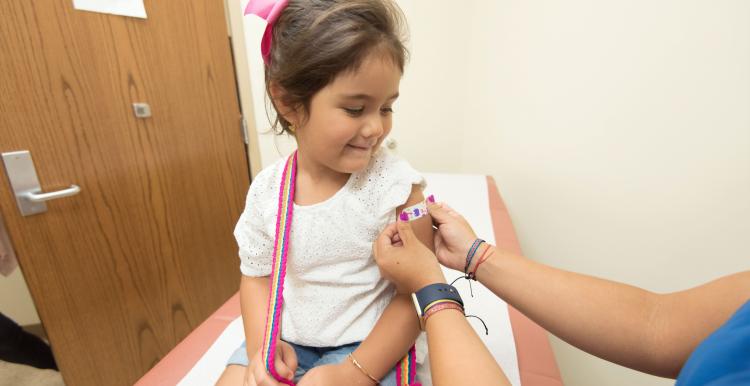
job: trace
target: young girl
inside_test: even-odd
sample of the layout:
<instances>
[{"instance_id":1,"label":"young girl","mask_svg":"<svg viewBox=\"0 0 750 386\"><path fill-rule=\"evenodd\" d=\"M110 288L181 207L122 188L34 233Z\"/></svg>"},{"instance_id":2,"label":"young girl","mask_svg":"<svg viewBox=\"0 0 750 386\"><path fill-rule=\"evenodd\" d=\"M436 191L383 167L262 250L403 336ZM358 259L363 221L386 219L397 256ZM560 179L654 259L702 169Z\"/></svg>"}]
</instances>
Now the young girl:
<instances>
[{"instance_id":1,"label":"young girl","mask_svg":"<svg viewBox=\"0 0 750 386\"><path fill-rule=\"evenodd\" d=\"M391 130L393 105L398 96L406 54L400 35L403 17L398 7L388 0L251 0L246 13L255 13L269 21L262 43L267 91L278 115L274 126L295 138L298 145L293 211L280 326L281 340L276 341L275 357L268 359L279 376L306 385L348 385L397 384L394 367L408 353L419 333L419 323L409 294L396 294L393 286L382 278L372 256L372 243L380 231L405 207L422 202L424 179L410 165L381 149L381 143ZM261 345L264 338L269 302L269 285L280 201L280 184L288 159L283 159L262 171L254 180L248 193L246 207L234 231L240 248L242 278L240 291L246 341L234 354L218 384L222 385L279 385L267 372L261 359ZM411 223L422 241L432 249L432 226L428 216ZM416 348L420 358L425 354L424 349Z\"/></svg>"}]
</instances>

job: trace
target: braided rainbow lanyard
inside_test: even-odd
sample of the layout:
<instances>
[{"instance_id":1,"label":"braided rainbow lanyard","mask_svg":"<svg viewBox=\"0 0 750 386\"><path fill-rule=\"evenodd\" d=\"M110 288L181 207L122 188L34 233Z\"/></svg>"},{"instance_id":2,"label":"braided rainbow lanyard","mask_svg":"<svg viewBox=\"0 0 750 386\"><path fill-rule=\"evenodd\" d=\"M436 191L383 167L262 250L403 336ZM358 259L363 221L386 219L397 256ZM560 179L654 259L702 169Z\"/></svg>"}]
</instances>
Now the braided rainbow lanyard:
<instances>
[{"instance_id":1,"label":"braided rainbow lanyard","mask_svg":"<svg viewBox=\"0 0 750 386\"><path fill-rule=\"evenodd\" d=\"M409 351L407 355L400 361L396 368L396 373L397 385L401 386L405 385L410 386L421 386L421 384L416 382L416 361L415 348L416 347L412 346Z\"/></svg>"},{"instance_id":2,"label":"braided rainbow lanyard","mask_svg":"<svg viewBox=\"0 0 750 386\"><path fill-rule=\"evenodd\" d=\"M286 163L281 180L277 218L272 268L270 279L270 289L265 332L264 337L262 359L267 371L278 381L288 385L295 385L292 381L281 377L277 372L274 365L274 361L277 341L279 336L281 312L283 301L283 288L288 255L290 230L293 212L293 200L295 187L297 159L296 152L289 157Z\"/></svg>"},{"instance_id":3,"label":"braided rainbow lanyard","mask_svg":"<svg viewBox=\"0 0 750 386\"><path fill-rule=\"evenodd\" d=\"M280 188L272 268L270 279L270 288L267 317L263 345L262 359L266 369L277 381L294 386L293 382L280 376L275 369L274 363L276 344L279 338L281 313L283 301L283 288L288 256L290 232L292 220L297 164L297 151L288 158L283 171ZM415 349L413 345L408 354L404 357L396 368L398 385L402 386L406 385L419 386L415 382L416 370Z\"/></svg>"}]
</instances>

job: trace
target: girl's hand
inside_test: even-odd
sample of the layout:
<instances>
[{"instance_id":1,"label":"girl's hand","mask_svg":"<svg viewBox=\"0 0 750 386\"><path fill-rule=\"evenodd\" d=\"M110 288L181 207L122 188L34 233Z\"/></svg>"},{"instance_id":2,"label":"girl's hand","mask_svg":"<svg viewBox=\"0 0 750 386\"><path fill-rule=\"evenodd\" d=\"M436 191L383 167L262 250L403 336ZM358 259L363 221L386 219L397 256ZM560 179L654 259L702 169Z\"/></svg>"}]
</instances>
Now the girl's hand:
<instances>
[{"instance_id":1,"label":"girl's hand","mask_svg":"<svg viewBox=\"0 0 750 386\"><path fill-rule=\"evenodd\" d=\"M247 369L244 386L283 386L285 385L275 380L271 375L266 372L264 367L260 364L256 362L249 364Z\"/></svg>"},{"instance_id":2,"label":"girl's hand","mask_svg":"<svg viewBox=\"0 0 750 386\"><path fill-rule=\"evenodd\" d=\"M278 341L275 354L275 368L278 374L287 379L293 379L298 364L296 354L293 348L286 342L282 341ZM275 380L266 370L262 362L262 353L259 349L249 364L245 378L245 386L283 386L283 384Z\"/></svg>"},{"instance_id":3,"label":"girl's hand","mask_svg":"<svg viewBox=\"0 0 750 386\"><path fill-rule=\"evenodd\" d=\"M438 228L434 238L436 255L440 263L447 267L463 272L465 265L466 256L471 246L477 237L474 231L464 217L445 204L443 203L428 203L428 210L433 220L433 224Z\"/></svg>"},{"instance_id":4,"label":"girl's hand","mask_svg":"<svg viewBox=\"0 0 750 386\"><path fill-rule=\"evenodd\" d=\"M375 241L373 246L374 256L382 275L388 280L395 284L400 293L412 293L427 285L439 282L445 282L445 278L434 254L425 246L419 240L414 233L409 222L399 221L397 223L388 225Z\"/></svg>"}]
</instances>

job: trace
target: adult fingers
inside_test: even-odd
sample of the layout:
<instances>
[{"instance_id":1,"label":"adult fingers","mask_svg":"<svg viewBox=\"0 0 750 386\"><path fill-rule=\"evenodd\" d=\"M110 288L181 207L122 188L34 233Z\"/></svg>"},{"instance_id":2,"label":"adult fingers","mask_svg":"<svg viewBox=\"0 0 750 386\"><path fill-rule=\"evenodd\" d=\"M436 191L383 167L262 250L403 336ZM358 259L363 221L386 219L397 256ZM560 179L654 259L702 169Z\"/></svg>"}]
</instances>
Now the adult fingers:
<instances>
[{"instance_id":1,"label":"adult fingers","mask_svg":"<svg viewBox=\"0 0 750 386\"><path fill-rule=\"evenodd\" d=\"M402 246L403 244L403 243L398 233L396 233L392 238L392 244L395 246Z\"/></svg>"},{"instance_id":2,"label":"adult fingers","mask_svg":"<svg viewBox=\"0 0 750 386\"><path fill-rule=\"evenodd\" d=\"M392 247L392 240L394 236L398 231L395 223L393 224L389 224L378 236L373 243L373 253L377 261L381 257L381 253Z\"/></svg>"},{"instance_id":3,"label":"adult fingers","mask_svg":"<svg viewBox=\"0 0 750 386\"><path fill-rule=\"evenodd\" d=\"M398 235L397 223L392 223L387 225L381 233L380 236L382 236L385 242L386 241L391 241L395 238L394 237Z\"/></svg>"},{"instance_id":4,"label":"adult fingers","mask_svg":"<svg viewBox=\"0 0 750 386\"><path fill-rule=\"evenodd\" d=\"M427 205L428 211L432 219L434 225L438 227L443 224L447 223L453 220L455 216L456 212L452 210L445 204L441 202L442 203L428 203Z\"/></svg>"},{"instance_id":5,"label":"adult fingers","mask_svg":"<svg viewBox=\"0 0 750 386\"><path fill-rule=\"evenodd\" d=\"M419 241L418 240L415 235L411 226L410 222L406 221L398 221L397 224L398 234L400 238L404 245L404 246L408 246L415 241Z\"/></svg>"}]
</instances>

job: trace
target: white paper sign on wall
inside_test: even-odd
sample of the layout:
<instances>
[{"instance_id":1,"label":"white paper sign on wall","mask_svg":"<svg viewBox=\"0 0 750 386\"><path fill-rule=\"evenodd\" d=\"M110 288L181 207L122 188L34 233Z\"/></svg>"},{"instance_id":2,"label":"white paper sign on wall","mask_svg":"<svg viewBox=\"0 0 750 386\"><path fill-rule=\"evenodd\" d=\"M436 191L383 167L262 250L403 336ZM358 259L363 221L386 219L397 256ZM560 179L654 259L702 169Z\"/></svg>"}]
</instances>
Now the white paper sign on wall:
<instances>
[{"instance_id":1,"label":"white paper sign on wall","mask_svg":"<svg viewBox=\"0 0 750 386\"><path fill-rule=\"evenodd\" d=\"M134 17L146 19L147 17L143 0L73 0L74 8L79 10L110 14Z\"/></svg>"}]
</instances>

